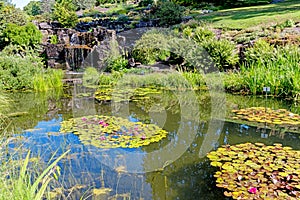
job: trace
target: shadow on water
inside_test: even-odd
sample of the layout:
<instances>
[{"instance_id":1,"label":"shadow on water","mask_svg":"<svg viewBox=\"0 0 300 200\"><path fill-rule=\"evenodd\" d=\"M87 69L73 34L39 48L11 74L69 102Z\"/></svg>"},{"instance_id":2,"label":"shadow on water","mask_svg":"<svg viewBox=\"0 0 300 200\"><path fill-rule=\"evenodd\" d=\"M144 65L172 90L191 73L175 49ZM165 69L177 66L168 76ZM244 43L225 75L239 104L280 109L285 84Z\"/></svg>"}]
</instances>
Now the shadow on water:
<instances>
[{"instance_id":1,"label":"shadow on water","mask_svg":"<svg viewBox=\"0 0 300 200\"><path fill-rule=\"evenodd\" d=\"M85 95L68 91L58 98L46 97L40 94L26 93L12 94L10 98L14 100L12 112L26 113L12 118L12 124L21 134L15 133L14 137L19 138L15 142L10 144L10 149L21 148L25 154L31 149L32 156L39 158L39 164L45 166L55 151L57 157L70 148L70 152L59 164L62 169L62 173L58 181L53 184L51 189L57 191L55 188L64 188L63 192L58 194L57 199L78 199L82 196L87 199L155 199L159 200L170 199L224 199L223 190L215 187L214 168L210 167L208 160L204 157L199 157L200 148L207 134L208 125L210 121L210 96L204 93L198 93L201 123L196 127L197 134L191 136L191 143L178 139L178 130L183 126L194 128L192 123L182 124L180 113L180 106L175 96L167 92L160 94L160 99L155 98L156 102L147 101L147 104L155 105L158 101L165 110L166 122L161 126L170 133L168 137L160 142L136 149L103 149L81 142L76 134L71 133L63 134L59 132L61 121L74 117L78 117L90 114L112 115L112 106L108 103L99 103L94 101L92 97L92 91L84 90ZM212 141L210 145L212 150L223 144L233 144L249 142L260 142L270 145L274 143L280 143L298 149L300 140L298 134L286 133L281 135L271 131L264 133L255 127L226 122L223 128L216 133L218 140ZM155 117L160 115L161 111L153 112L150 116L146 105L135 103L128 103L129 109L127 119L160 124ZM228 95L226 103L227 112L238 107L261 106L265 104L264 99ZM182 145L186 150L176 159L167 161L163 167L149 172L149 166L155 166L155 162L170 157L173 152L167 150L160 154L152 154L155 150L160 150L168 145L172 140L175 145ZM280 101L271 100L267 102L268 107L296 109ZM105 194L91 197L93 188L107 189ZM137 172L130 170L137 168Z\"/></svg>"}]
</instances>

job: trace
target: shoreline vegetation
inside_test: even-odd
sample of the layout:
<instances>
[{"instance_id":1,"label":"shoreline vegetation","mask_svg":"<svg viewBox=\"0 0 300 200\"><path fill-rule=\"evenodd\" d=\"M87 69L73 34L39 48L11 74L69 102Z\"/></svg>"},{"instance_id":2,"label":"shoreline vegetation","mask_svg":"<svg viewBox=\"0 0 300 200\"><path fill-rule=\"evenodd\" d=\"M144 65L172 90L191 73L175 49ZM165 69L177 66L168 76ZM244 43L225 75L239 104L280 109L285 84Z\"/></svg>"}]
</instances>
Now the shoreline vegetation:
<instances>
[{"instance_id":1,"label":"shoreline vegetation","mask_svg":"<svg viewBox=\"0 0 300 200\"><path fill-rule=\"evenodd\" d=\"M83 84L87 86L100 87L120 84L168 89L169 90L180 89L207 90L207 81L223 79L223 86L226 92L241 95L263 95L262 87L270 87L269 95L298 103L300 99L300 18L300 2L289 0L275 4L270 4L271 1L257 1L253 0L237 1L230 0L205 2L199 3L195 0L185 1L162 1L142 0L137 4L116 3L110 0L78 1L66 0L56 1L51 7L48 0L32 1L22 10L18 9L8 1L2 0L0 4L0 131L3 136L0 142L1 157L10 140L6 136L6 128L10 122L4 112L10 102L5 96L5 92L27 91L46 92L53 90L62 90L63 86L64 70L45 68L45 57L41 49L42 33L31 21L45 22L56 20L66 28L74 28L78 22L90 22L102 17L123 22L130 22L128 27L133 28L136 23L140 21L158 20L159 27L168 27L171 33L167 34L157 31L150 31L143 35L137 42L132 52L125 51L109 56L105 62L109 65L106 73L100 73L94 68L86 68L83 78ZM47 187L59 172L57 162L69 152L66 152L48 166L39 176L35 177L35 182L31 182L32 175L28 168L30 161L30 152L21 163L15 163L12 158L6 158L10 162L2 162L0 166L0 186L1 190L0 199L44 199L47 192ZM201 52L205 51L218 69L219 73L204 74L195 67L195 63L189 62L189 56L198 56L197 51ZM179 73L158 73L148 70L130 67L128 59L133 59L143 65L151 65L157 63L164 63L171 66ZM185 54L190 48L178 42L180 48L175 51L171 51L166 48L159 48L154 44L165 45L175 37L180 37L193 42L196 46L194 55ZM190 19L187 23L180 23L183 17ZM108 11L104 13L94 8L101 8ZM52 43L58 43L57 38L53 37ZM76 12L81 14L79 20ZM44 183L41 187L40 181Z\"/></svg>"}]
</instances>

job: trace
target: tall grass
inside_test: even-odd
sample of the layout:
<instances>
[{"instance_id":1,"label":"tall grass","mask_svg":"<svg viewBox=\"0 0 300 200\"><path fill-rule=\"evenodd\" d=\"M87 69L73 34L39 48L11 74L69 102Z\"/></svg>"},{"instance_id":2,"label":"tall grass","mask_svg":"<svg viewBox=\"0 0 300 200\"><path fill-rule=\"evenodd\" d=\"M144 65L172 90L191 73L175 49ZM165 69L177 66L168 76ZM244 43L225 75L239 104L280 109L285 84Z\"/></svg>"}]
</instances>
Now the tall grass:
<instances>
[{"instance_id":1,"label":"tall grass","mask_svg":"<svg viewBox=\"0 0 300 200\"><path fill-rule=\"evenodd\" d=\"M6 148L10 140L2 140L1 151L1 157L5 159L5 162L2 162L0 166L0 199L5 200L40 200L45 198L47 189L51 181L53 181L55 176L59 169L57 164L68 152L68 151L63 154L51 163L49 163L48 167L41 172L39 176L33 177L29 170L30 160L30 152L28 152L26 158L21 162L17 162L11 157L6 160L5 157L7 155L3 155L3 148Z\"/></svg>"},{"instance_id":2,"label":"tall grass","mask_svg":"<svg viewBox=\"0 0 300 200\"><path fill-rule=\"evenodd\" d=\"M3 114L5 110L9 107L9 100L5 95L1 93L1 90L0 93L0 135L5 131L9 124L9 121L8 117Z\"/></svg>"},{"instance_id":3,"label":"tall grass","mask_svg":"<svg viewBox=\"0 0 300 200\"><path fill-rule=\"evenodd\" d=\"M62 70L48 69L44 71L35 75L33 78L33 83L32 81L33 87L33 89L36 91L47 91L54 88L62 88L63 85L62 80L64 74Z\"/></svg>"},{"instance_id":4,"label":"tall grass","mask_svg":"<svg viewBox=\"0 0 300 200\"><path fill-rule=\"evenodd\" d=\"M166 89L197 89L200 87L205 85L204 79L202 74L198 73L184 72L176 72L172 73L151 73L143 75L129 74L122 74L118 77L111 75L101 75L100 81L100 85L103 83L109 83L112 85L117 85L118 87L122 86L141 87L158 87Z\"/></svg>"},{"instance_id":5,"label":"tall grass","mask_svg":"<svg viewBox=\"0 0 300 200\"><path fill-rule=\"evenodd\" d=\"M265 43L262 47L255 46L246 52L246 56L247 62L241 66L241 70L239 76L242 78L238 79L231 74L229 76L238 81L240 85L244 85L248 89L250 93L254 95L258 95L263 93L263 87L270 87L270 94L278 97L282 97L291 99L300 100L300 69L299 65L300 61L300 48L296 46L275 47ZM259 42L259 46L261 46L261 42Z\"/></svg>"}]
</instances>

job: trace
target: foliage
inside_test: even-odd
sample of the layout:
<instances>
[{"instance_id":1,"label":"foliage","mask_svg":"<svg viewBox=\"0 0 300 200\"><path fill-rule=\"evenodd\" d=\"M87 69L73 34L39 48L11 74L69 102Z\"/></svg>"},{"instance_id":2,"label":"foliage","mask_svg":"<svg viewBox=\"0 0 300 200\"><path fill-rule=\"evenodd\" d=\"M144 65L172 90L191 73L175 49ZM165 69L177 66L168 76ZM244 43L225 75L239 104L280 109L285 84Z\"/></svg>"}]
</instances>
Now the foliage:
<instances>
[{"instance_id":1,"label":"foliage","mask_svg":"<svg viewBox=\"0 0 300 200\"><path fill-rule=\"evenodd\" d=\"M143 64L153 64L157 61L164 60L169 56L170 56L170 52L167 47L168 45L168 36L159 32L154 31L150 31L145 34L138 40L136 42L134 48L132 52L134 59L142 63Z\"/></svg>"},{"instance_id":2,"label":"foliage","mask_svg":"<svg viewBox=\"0 0 300 200\"><path fill-rule=\"evenodd\" d=\"M90 9L96 4L96 0L73 0L73 4L78 8L81 10Z\"/></svg>"},{"instance_id":3,"label":"foliage","mask_svg":"<svg viewBox=\"0 0 300 200\"><path fill-rule=\"evenodd\" d=\"M111 57L108 59L107 60L107 66L105 70L106 72L119 71L127 68L128 64L128 60L122 56L117 56L119 57Z\"/></svg>"},{"instance_id":4,"label":"foliage","mask_svg":"<svg viewBox=\"0 0 300 200\"><path fill-rule=\"evenodd\" d=\"M156 11L155 9L154 15L158 18L159 18L159 23L161 26L165 26L177 24L181 22L183 14L184 8L179 5L171 1L164 1L166 2L162 2L158 7Z\"/></svg>"},{"instance_id":5,"label":"foliage","mask_svg":"<svg viewBox=\"0 0 300 200\"><path fill-rule=\"evenodd\" d=\"M57 35L51 35L50 38L50 43L53 44L58 44L58 39Z\"/></svg>"},{"instance_id":6,"label":"foliage","mask_svg":"<svg viewBox=\"0 0 300 200\"><path fill-rule=\"evenodd\" d=\"M83 81L83 85L86 86L91 86L98 85L99 83L99 79L100 77L98 72L95 68L91 67L88 67L84 72Z\"/></svg>"},{"instance_id":7,"label":"foliage","mask_svg":"<svg viewBox=\"0 0 300 200\"><path fill-rule=\"evenodd\" d=\"M64 74L62 70L54 69L43 69L34 75L32 83L32 86L35 91L47 91L53 89L62 89L63 86L62 81Z\"/></svg>"},{"instance_id":8,"label":"foliage","mask_svg":"<svg viewBox=\"0 0 300 200\"><path fill-rule=\"evenodd\" d=\"M6 27L3 31L3 35L5 43L5 45L9 45L10 44L23 46L28 47L36 47L34 46L41 44L42 34L38 29L33 23L28 23L24 26L20 26L16 24L10 23L8 23Z\"/></svg>"},{"instance_id":9,"label":"foliage","mask_svg":"<svg viewBox=\"0 0 300 200\"><path fill-rule=\"evenodd\" d=\"M149 145L150 143L157 142L166 137L167 133L166 131L153 124L144 124L140 122L132 122L126 119L120 117L110 116L99 116L88 116L80 118L75 118L62 122L60 131L65 133L72 132L78 135L81 142L85 144L90 144L102 148L116 148L120 147L127 148L137 148L141 146Z\"/></svg>"},{"instance_id":10,"label":"foliage","mask_svg":"<svg viewBox=\"0 0 300 200\"><path fill-rule=\"evenodd\" d=\"M41 13L43 17L44 18L48 20L50 20L52 16L53 11L53 7L55 3L55 0L41 0Z\"/></svg>"},{"instance_id":11,"label":"foliage","mask_svg":"<svg viewBox=\"0 0 300 200\"><path fill-rule=\"evenodd\" d=\"M15 6L9 5L7 5L0 9L0 25L5 27L0 28L2 29L6 27L4 26L9 23L17 24L17 25L21 26L26 24L29 22L29 18L27 14L18 8L13 7Z\"/></svg>"},{"instance_id":12,"label":"foliage","mask_svg":"<svg viewBox=\"0 0 300 200\"><path fill-rule=\"evenodd\" d=\"M32 78L37 74L41 72L43 68L43 63L41 58L29 48L26 48L22 51L18 50L15 54L10 53L6 53L6 50L0 53L0 79L2 80L0 84L0 88L3 89L10 90L29 89L33 88L32 82Z\"/></svg>"},{"instance_id":13,"label":"foliage","mask_svg":"<svg viewBox=\"0 0 300 200\"><path fill-rule=\"evenodd\" d=\"M200 44L205 41L207 40L211 40L215 39L215 34L210 30L206 27L201 26L197 26L199 27L196 27L192 34L192 39L198 43Z\"/></svg>"},{"instance_id":14,"label":"foliage","mask_svg":"<svg viewBox=\"0 0 300 200\"><path fill-rule=\"evenodd\" d=\"M113 100L114 102L131 101L138 101L147 99L149 94L159 94L161 93L159 90L146 87L144 88L139 88L133 89L125 85L122 91L116 91L111 88L102 88L98 89L95 93L95 99L99 101L109 101Z\"/></svg>"},{"instance_id":15,"label":"foliage","mask_svg":"<svg viewBox=\"0 0 300 200\"><path fill-rule=\"evenodd\" d=\"M252 122L263 123L269 127L276 125L283 127L287 130L291 127L292 127L293 131L299 129L300 121L300 116L291 112L287 111L286 109L282 109L274 110L270 108L260 107L250 107L252 108L248 108L236 110L232 110L232 111L235 115L231 118L235 120L237 119L244 120L246 120Z\"/></svg>"},{"instance_id":16,"label":"foliage","mask_svg":"<svg viewBox=\"0 0 300 200\"><path fill-rule=\"evenodd\" d=\"M145 7L149 5L152 5L154 1L152 0L141 0L140 2L139 0L138 6L141 7Z\"/></svg>"},{"instance_id":17,"label":"foliage","mask_svg":"<svg viewBox=\"0 0 300 200\"><path fill-rule=\"evenodd\" d=\"M202 44L204 48L208 53L211 58L219 69L221 71L235 67L237 63L239 58L234 44L226 39L222 39L218 40L214 39L210 39L203 42Z\"/></svg>"},{"instance_id":18,"label":"foliage","mask_svg":"<svg viewBox=\"0 0 300 200\"><path fill-rule=\"evenodd\" d=\"M225 188L224 195L237 199L299 199L300 195L300 168L299 163L300 152L294 150L290 147L284 147L280 144L274 144L274 146L267 146L261 143L257 143L253 144L249 143L233 145L227 145L219 148L215 151L210 152L207 156L211 160L211 165L220 168L214 175L217 179L217 187Z\"/></svg>"},{"instance_id":19,"label":"foliage","mask_svg":"<svg viewBox=\"0 0 300 200\"><path fill-rule=\"evenodd\" d=\"M39 1L30 1L23 9L28 15L35 16L41 14L41 2Z\"/></svg>"},{"instance_id":20,"label":"foliage","mask_svg":"<svg viewBox=\"0 0 300 200\"><path fill-rule=\"evenodd\" d=\"M62 1L57 1L54 5L54 10L53 14L55 19L63 25L63 27L75 27L78 21L78 18L75 11L76 9L75 5L72 2L72 0L60 0Z\"/></svg>"},{"instance_id":21,"label":"foliage","mask_svg":"<svg viewBox=\"0 0 300 200\"><path fill-rule=\"evenodd\" d=\"M258 41L253 48L249 48L245 54L246 56L246 63L242 65L240 74L243 79L243 83L249 90L254 95L262 93L262 87L270 87L271 89L269 94L281 97L286 97L298 99L300 92L300 85L299 81L300 73L299 64L300 58L299 47L297 46L290 45L282 47L275 47L261 41Z\"/></svg>"},{"instance_id":22,"label":"foliage","mask_svg":"<svg viewBox=\"0 0 300 200\"><path fill-rule=\"evenodd\" d=\"M60 174L60 169L57 163L69 152L66 152L60 156L55 160L51 163L49 163L49 166L41 172L39 176L35 177L31 174L29 170L30 158L30 152L28 152L26 157L22 163L16 164L13 157L9 158L7 162L3 162L0 168L0 172L1 176L0 181L1 190L0 199L6 199L17 200L21 199L26 200L40 200L44 199L44 196L49 185L54 179L58 175Z\"/></svg>"}]
</instances>

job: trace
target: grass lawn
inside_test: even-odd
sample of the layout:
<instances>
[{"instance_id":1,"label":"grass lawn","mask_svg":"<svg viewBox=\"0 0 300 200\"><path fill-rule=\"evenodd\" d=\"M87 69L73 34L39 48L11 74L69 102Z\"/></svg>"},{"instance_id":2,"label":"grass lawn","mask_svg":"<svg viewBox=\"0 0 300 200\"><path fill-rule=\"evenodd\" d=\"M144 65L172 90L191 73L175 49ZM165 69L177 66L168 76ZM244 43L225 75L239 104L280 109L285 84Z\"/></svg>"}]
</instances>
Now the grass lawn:
<instances>
[{"instance_id":1,"label":"grass lawn","mask_svg":"<svg viewBox=\"0 0 300 200\"><path fill-rule=\"evenodd\" d=\"M196 19L201 20L205 20L210 22L217 28L241 29L245 29L250 27L259 26L265 26L276 23L280 23L284 22L289 19L296 21L300 21L300 0L289 0L291 1L286 1L282 3L275 4L271 4L259 6L255 6L239 8L229 9L217 11L206 15L197 16Z\"/></svg>"}]
</instances>

